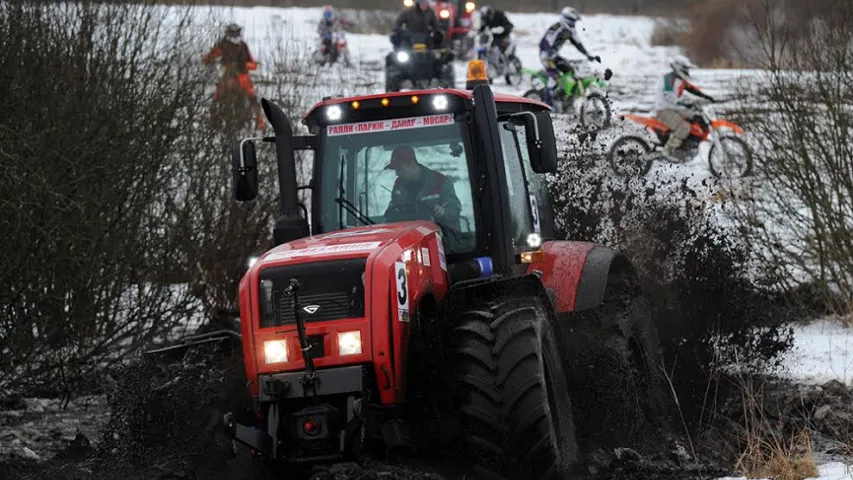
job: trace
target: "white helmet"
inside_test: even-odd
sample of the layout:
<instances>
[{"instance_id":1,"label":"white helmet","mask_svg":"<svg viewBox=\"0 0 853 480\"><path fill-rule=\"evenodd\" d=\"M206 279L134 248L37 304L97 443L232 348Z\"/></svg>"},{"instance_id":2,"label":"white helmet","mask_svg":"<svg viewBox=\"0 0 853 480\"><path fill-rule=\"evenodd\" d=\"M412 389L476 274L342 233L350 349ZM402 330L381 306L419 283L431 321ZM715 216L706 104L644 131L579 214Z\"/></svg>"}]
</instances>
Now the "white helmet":
<instances>
[{"instance_id":1,"label":"white helmet","mask_svg":"<svg viewBox=\"0 0 853 480\"><path fill-rule=\"evenodd\" d=\"M677 55L670 61L670 66L675 74L682 79L686 79L690 77L690 69L697 67L692 63L690 59L682 55Z\"/></svg>"},{"instance_id":2,"label":"white helmet","mask_svg":"<svg viewBox=\"0 0 853 480\"><path fill-rule=\"evenodd\" d=\"M580 16L576 9L567 6L563 8L561 12L561 16L560 20L562 24L568 28L574 27L575 22L580 21Z\"/></svg>"}]
</instances>

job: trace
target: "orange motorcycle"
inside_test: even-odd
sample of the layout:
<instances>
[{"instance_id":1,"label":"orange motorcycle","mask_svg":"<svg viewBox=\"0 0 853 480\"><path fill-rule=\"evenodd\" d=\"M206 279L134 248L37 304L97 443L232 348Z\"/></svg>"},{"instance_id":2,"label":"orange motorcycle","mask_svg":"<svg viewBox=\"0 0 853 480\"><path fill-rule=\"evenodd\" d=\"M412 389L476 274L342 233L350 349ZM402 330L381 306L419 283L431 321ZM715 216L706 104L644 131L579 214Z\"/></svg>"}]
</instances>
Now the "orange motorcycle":
<instances>
[{"instance_id":1,"label":"orange motorcycle","mask_svg":"<svg viewBox=\"0 0 853 480\"><path fill-rule=\"evenodd\" d=\"M744 130L735 123L717 118L711 106L707 104L696 103L691 105L683 105L695 113L689 118L691 125L690 134L672 155L679 164L694 159L702 142L709 142L708 161L710 171L715 177L728 176L747 176L752 173L753 163L753 152L743 138ZM620 117L640 124L652 131L657 140L653 144L638 136L630 135L624 136L615 141L608 153L608 159L612 169L619 175L645 175L649 170L654 160L673 161L659 152L669 139L670 128L655 117L627 114Z\"/></svg>"}]
</instances>

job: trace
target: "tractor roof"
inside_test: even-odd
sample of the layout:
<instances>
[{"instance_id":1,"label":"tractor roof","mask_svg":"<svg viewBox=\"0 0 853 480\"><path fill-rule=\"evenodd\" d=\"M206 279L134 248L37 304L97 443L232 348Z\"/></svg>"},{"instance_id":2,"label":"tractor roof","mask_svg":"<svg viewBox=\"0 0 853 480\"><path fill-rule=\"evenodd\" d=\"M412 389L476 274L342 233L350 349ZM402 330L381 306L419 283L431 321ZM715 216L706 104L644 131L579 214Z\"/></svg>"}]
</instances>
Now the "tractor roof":
<instances>
[{"instance_id":1,"label":"tractor roof","mask_svg":"<svg viewBox=\"0 0 853 480\"><path fill-rule=\"evenodd\" d=\"M327 123L317 117L317 112L327 106L336 105L343 107L348 105L352 108L379 106L380 102L382 106L399 107L384 112L387 118L406 115L412 115L412 110L421 99L425 101L432 97L444 95L448 97L456 98L456 102L448 102L455 104L471 102L474 93L470 90L438 88L440 89L415 90L347 97L327 98L313 106L303 118L303 123L309 127ZM514 95L494 92L494 97L498 113L512 113L522 111L541 111L550 110L549 106L542 102ZM459 110L458 106L451 105L449 110ZM374 111L374 116L379 113Z\"/></svg>"}]
</instances>

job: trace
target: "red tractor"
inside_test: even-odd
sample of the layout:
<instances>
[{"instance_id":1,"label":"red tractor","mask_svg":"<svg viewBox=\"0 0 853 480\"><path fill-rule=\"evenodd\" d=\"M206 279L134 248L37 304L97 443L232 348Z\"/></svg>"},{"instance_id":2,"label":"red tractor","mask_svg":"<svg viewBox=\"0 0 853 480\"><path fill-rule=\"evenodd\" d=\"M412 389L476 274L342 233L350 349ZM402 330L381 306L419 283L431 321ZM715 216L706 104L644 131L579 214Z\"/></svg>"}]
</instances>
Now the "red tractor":
<instances>
[{"instance_id":1,"label":"red tractor","mask_svg":"<svg viewBox=\"0 0 853 480\"><path fill-rule=\"evenodd\" d=\"M437 89L326 99L314 106L302 120L311 133L295 137L286 114L267 98L261 102L276 136L262 139L275 144L281 212L274 226L275 247L258 257L242 279L239 290L242 350L254 410L248 421L226 414L225 425L257 468L336 461L369 445L405 446L438 427L440 439L432 441L461 453L473 472L489 472L500 478L563 478L580 460L580 443L606 428L619 429L632 418L653 413L660 404L658 338L628 259L600 244L556 240L545 175L557 169L557 151L549 108L541 102L490 91L482 61L471 61L466 89ZM236 144L232 160L235 196L238 201L253 201L260 189L255 141L247 139ZM590 408L578 399L588 383L607 376L618 376L620 384L645 385L632 396L623 394L624 408ZM430 176L408 181L419 191L402 203L397 196L404 188L392 165L399 148L414 150L420 172L431 170ZM306 187L297 185L294 151L313 151L313 177ZM298 203L299 188L311 189L310 207Z\"/></svg>"},{"instance_id":2,"label":"red tractor","mask_svg":"<svg viewBox=\"0 0 853 480\"><path fill-rule=\"evenodd\" d=\"M457 59L468 60L473 57L474 37L469 34L473 26L472 14L476 8L475 2L468 0L438 0L433 2L432 6L441 28L445 33L446 45L449 45ZM403 0L404 7L410 7L414 4L414 0Z\"/></svg>"}]
</instances>

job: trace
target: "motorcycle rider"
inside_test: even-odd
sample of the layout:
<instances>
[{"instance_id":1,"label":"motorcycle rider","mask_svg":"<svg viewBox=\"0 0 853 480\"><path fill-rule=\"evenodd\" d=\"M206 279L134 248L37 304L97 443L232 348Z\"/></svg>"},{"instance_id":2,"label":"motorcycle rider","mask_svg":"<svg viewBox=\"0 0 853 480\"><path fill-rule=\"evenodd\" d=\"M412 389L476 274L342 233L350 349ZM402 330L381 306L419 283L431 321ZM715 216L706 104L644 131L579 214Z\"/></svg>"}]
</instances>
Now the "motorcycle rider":
<instances>
[{"instance_id":1,"label":"motorcycle rider","mask_svg":"<svg viewBox=\"0 0 853 480\"><path fill-rule=\"evenodd\" d=\"M331 5L324 5L322 15L317 27L317 31L319 35L325 52L335 47L332 45L334 34L354 25L355 24L337 15ZM347 65L350 65L349 51L344 52L344 60Z\"/></svg>"},{"instance_id":2,"label":"motorcycle rider","mask_svg":"<svg viewBox=\"0 0 853 480\"><path fill-rule=\"evenodd\" d=\"M540 60L546 68L548 76L548 84L546 90L546 101L550 102L554 95L554 90L557 85L556 78L559 74L573 72L572 68L566 59L559 55L560 50L567 40L571 42L574 47L591 61L600 61L600 57L590 55L579 39L575 27L580 18L579 14L574 8L566 6L562 9L559 21L555 23L546 31L539 44L540 54Z\"/></svg>"},{"instance_id":3,"label":"motorcycle rider","mask_svg":"<svg viewBox=\"0 0 853 480\"><path fill-rule=\"evenodd\" d=\"M689 82L691 68L695 68L694 64L686 57L682 55L676 55L670 62L670 71L664 75L658 89L655 103L656 117L671 129L671 133L667 142L663 147L662 154L672 161L677 161L673 156L674 151L678 148L689 135L691 126L688 120L693 114L690 109L685 107L680 101L685 91L714 103L714 99Z\"/></svg>"},{"instance_id":4,"label":"motorcycle rider","mask_svg":"<svg viewBox=\"0 0 853 480\"><path fill-rule=\"evenodd\" d=\"M226 91L233 81L248 97L252 110L255 115L258 129L265 129L265 121L258 101L253 83L247 72L257 70L258 65L242 38L242 26L232 23L226 26L224 37L218 41L210 51L202 57L202 61L205 65L209 65L218 59L223 68L223 75L214 95L214 101L218 101Z\"/></svg>"},{"instance_id":5,"label":"motorcycle rider","mask_svg":"<svg viewBox=\"0 0 853 480\"><path fill-rule=\"evenodd\" d=\"M440 39L444 34L440 27L434 12L430 6L429 0L416 0L414 5L403 10L396 20L394 30L391 36L391 42L395 49L399 48L400 44L405 42L409 44L416 43L411 35L422 35L432 37L434 45L436 38L436 34Z\"/></svg>"},{"instance_id":6,"label":"motorcycle rider","mask_svg":"<svg viewBox=\"0 0 853 480\"><path fill-rule=\"evenodd\" d=\"M478 33L482 33L485 29L490 29L493 35L493 44L500 49L501 53L505 53L511 42L510 38L510 34L514 26L508 19L504 11L496 9L487 5L480 8L480 14L481 24Z\"/></svg>"}]
</instances>

